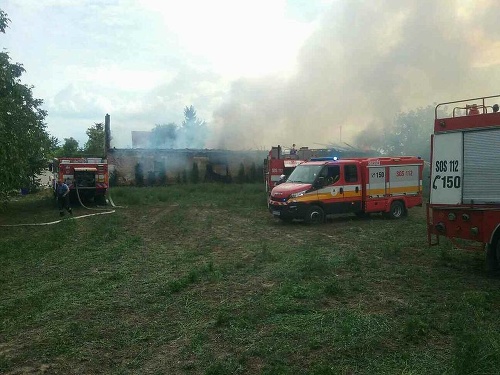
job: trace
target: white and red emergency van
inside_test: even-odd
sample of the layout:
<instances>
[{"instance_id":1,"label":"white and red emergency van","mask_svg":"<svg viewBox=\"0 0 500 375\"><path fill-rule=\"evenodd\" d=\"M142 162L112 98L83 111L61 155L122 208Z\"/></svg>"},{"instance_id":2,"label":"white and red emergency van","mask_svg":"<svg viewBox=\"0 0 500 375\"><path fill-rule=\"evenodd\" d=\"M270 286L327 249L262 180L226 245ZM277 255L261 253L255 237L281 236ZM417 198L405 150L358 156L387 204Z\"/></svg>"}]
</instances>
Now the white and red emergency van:
<instances>
[{"instance_id":1,"label":"white and red emergency van","mask_svg":"<svg viewBox=\"0 0 500 375\"><path fill-rule=\"evenodd\" d=\"M430 201L427 206L428 238L429 245L438 244L440 236L450 238L457 247L484 251L486 245L487 262L491 269L498 269L500 265L500 116L498 103L500 95L441 103L436 106L435 111L434 133L431 140L431 152ZM477 241L477 246L467 246L463 243L457 243L457 239ZM452 112L444 117L439 114L447 109Z\"/></svg>"},{"instance_id":2,"label":"white and red emergency van","mask_svg":"<svg viewBox=\"0 0 500 375\"><path fill-rule=\"evenodd\" d=\"M285 221L296 219L302 219L309 223L324 222L326 215L350 213L361 215L372 213L384 213L391 218L398 218L404 216L409 208L422 205L422 182L423 160L417 157L409 156L395 157L354 158L339 160L329 157L314 158L297 166L285 182L273 188L269 198L269 210L276 217Z\"/></svg>"}]
</instances>

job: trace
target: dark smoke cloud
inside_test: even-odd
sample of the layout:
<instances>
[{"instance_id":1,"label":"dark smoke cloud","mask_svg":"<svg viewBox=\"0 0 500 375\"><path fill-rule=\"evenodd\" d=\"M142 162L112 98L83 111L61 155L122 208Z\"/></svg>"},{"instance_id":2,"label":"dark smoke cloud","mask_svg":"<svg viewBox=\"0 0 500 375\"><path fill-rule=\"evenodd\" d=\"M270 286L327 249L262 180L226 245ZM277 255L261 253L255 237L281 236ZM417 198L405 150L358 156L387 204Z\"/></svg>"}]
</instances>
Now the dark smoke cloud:
<instances>
[{"instance_id":1,"label":"dark smoke cloud","mask_svg":"<svg viewBox=\"0 0 500 375\"><path fill-rule=\"evenodd\" d=\"M497 20L497 13L494 0L416 0L386 1L340 0L335 2L325 15L318 30L309 38L300 51L297 72L289 78L267 77L259 79L241 79L233 84L226 100L214 113L214 138L212 147L236 149L249 148L267 148L278 143L289 145L296 143L300 146L318 147L314 143L326 143L344 141L348 142L361 132L369 134L391 123L397 113L439 102L497 94L500 75L500 31Z\"/></svg>"}]
</instances>

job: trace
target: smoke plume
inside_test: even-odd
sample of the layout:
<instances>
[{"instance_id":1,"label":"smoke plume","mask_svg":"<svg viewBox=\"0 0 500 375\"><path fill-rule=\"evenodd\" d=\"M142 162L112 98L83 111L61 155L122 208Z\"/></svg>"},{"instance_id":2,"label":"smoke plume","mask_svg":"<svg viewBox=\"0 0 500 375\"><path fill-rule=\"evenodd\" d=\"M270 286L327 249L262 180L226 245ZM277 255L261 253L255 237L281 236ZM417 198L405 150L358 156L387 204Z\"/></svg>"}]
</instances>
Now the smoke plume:
<instances>
[{"instance_id":1,"label":"smoke plume","mask_svg":"<svg viewBox=\"0 0 500 375\"><path fill-rule=\"evenodd\" d=\"M500 29L497 22L498 11L493 0L379 0L375 1L353 0L337 0L324 16L318 29L301 48L295 74L289 77L265 77L258 79L242 79L233 83L226 101L214 112L213 120L215 136L212 147L233 149L252 148L268 148L275 144L319 147L314 143L351 142L360 131L369 136L391 123L397 113L436 103L497 94L500 75Z\"/></svg>"}]
</instances>

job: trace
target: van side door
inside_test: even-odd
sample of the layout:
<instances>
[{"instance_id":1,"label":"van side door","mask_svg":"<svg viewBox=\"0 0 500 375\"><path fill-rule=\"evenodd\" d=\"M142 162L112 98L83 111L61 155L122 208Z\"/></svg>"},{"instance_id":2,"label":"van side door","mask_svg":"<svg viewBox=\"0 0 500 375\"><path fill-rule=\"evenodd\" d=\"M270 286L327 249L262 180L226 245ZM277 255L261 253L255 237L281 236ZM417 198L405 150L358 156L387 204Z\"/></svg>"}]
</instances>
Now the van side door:
<instances>
[{"instance_id":1,"label":"van side door","mask_svg":"<svg viewBox=\"0 0 500 375\"><path fill-rule=\"evenodd\" d=\"M318 190L318 200L322 202L325 210L325 214L335 214L342 213L344 209L343 196L342 180L341 171L342 173L341 165L336 164L334 165L326 165L321 171L319 176L321 177L323 182L321 187Z\"/></svg>"},{"instance_id":2,"label":"van side door","mask_svg":"<svg viewBox=\"0 0 500 375\"><path fill-rule=\"evenodd\" d=\"M357 163L353 163L351 164L345 164L343 167L343 190L344 212L358 212L362 211L362 189L361 174L360 165Z\"/></svg>"}]
</instances>

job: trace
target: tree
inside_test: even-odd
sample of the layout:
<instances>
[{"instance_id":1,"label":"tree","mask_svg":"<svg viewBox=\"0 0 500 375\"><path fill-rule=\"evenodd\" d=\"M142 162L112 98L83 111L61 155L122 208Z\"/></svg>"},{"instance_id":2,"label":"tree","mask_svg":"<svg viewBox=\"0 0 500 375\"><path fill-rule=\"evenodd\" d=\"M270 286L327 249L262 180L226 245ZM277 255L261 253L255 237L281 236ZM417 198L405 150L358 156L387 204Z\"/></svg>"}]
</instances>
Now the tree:
<instances>
[{"instance_id":1,"label":"tree","mask_svg":"<svg viewBox=\"0 0 500 375\"><path fill-rule=\"evenodd\" d=\"M190 181L195 184L199 182L200 179L199 172L198 164L195 162L193 162L192 168L190 176Z\"/></svg>"},{"instance_id":2,"label":"tree","mask_svg":"<svg viewBox=\"0 0 500 375\"><path fill-rule=\"evenodd\" d=\"M250 167L248 178L249 182L257 182L258 180L257 168L256 167L255 162L253 162Z\"/></svg>"},{"instance_id":3,"label":"tree","mask_svg":"<svg viewBox=\"0 0 500 375\"><path fill-rule=\"evenodd\" d=\"M46 129L44 121L47 112L41 109L42 100L33 98L32 90L34 86L28 86L21 83L21 77L25 70L20 63L11 63L10 55L4 50L0 55L0 200L6 200L10 191L19 189L21 186L30 188L35 182L35 176L45 168L53 143ZM10 21L6 13L0 10L0 32L4 33Z\"/></svg>"},{"instance_id":4,"label":"tree","mask_svg":"<svg viewBox=\"0 0 500 375\"><path fill-rule=\"evenodd\" d=\"M237 176L237 182L240 183L244 183L246 180L245 168L243 163L240 163L240 165Z\"/></svg>"},{"instance_id":5,"label":"tree","mask_svg":"<svg viewBox=\"0 0 500 375\"><path fill-rule=\"evenodd\" d=\"M196 111L192 105L188 107L186 106L184 110L184 119L181 127L179 130L180 135L180 139L179 146L187 148L203 148L205 144L207 133L207 126L206 122L197 118Z\"/></svg>"},{"instance_id":6,"label":"tree","mask_svg":"<svg viewBox=\"0 0 500 375\"><path fill-rule=\"evenodd\" d=\"M144 186L144 173L142 165L139 163L138 162L135 166L135 182L136 186Z\"/></svg>"},{"instance_id":7,"label":"tree","mask_svg":"<svg viewBox=\"0 0 500 375\"><path fill-rule=\"evenodd\" d=\"M166 164L162 163L158 172L158 183L162 186L166 185L167 181L167 175L165 165Z\"/></svg>"},{"instance_id":8,"label":"tree","mask_svg":"<svg viewBox=\"0 0 500 375\"><path fill-rule=\"evenodd\" d=\"M104 123L95 123L94 125L87 129L86 133L89 139L84 146L84 152L86 155L100 157L104 156L105 152L104 147L105 149L105 138Z\"/></svg>"},{"instance_id":9,"label":"tree","mask_svg":"<svg viewBox=\"0 0 500 375\"><path fill-rule=\"evenodd\" d=\"M406 155L419 156L428 161L430 157L430 135L432 134L434 121L434 106L430 105L426 107L421 107L405 112L401 112L396 115L392 124L381 131L375 132L372 130L368 130L359 134L356 141L357 144L377 150L386 155Z\"/></svg>"},{"instance_id":10,"label":"tree","mask_svg":"<svg viewBox=\"0 0 500 375\"><path fill-rule=\"evenodd\" d=\"M397 113L393 126L385 131L385 137L386 141L384 146L387 154L394 155L410 155L419 156L428 161L430 157L430 136L433 132L434 116L434 106L430 106L417 108L408 112Z\"/></svg>"},{"instance_id":11,"label":"tree","mask_svg":"<svg viewBox=\"0 0 500 375\"><path fill-rule=\"evenodd\" d=\"M56 150L55 155L55 156L60 157L77 157L81 155L81 151L80 153L78 141L71 137L69 138L64 138L64 144Z\"/></svg>"},{"instance_id":12,"label":"tree","mask_svg":"<svg viewBox=\"0 0 500 375\"><path fill-rule=\"evenodd\" d=\"M153 148L175 148L176 146L177 134L178 128L175 123L170 123L168 124L163 124L155 126L151 133L150 143Z\"/></svg>"}]
</instances>

